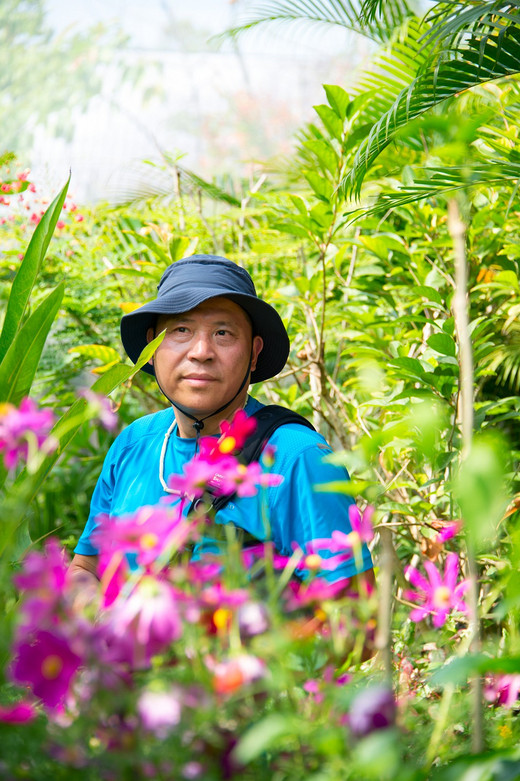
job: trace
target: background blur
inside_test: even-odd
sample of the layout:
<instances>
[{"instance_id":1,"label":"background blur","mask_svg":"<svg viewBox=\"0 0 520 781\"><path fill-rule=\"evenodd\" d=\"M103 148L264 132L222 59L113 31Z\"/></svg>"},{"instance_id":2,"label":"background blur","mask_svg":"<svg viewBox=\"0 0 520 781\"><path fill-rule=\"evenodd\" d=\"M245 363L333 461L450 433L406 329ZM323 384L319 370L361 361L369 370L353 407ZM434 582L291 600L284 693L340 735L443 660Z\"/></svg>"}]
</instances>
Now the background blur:
<instances>
[{"instance_id":1,"label":"background blur","mask_svg":"<svg viewBox=\"0 0 520 781\"><path fill-rule=\"evenodd\" d=\"M331 27L268 27L242 35L238 41L218 39L219 34L240 22L247 10L247 0L146 0L1 0L0 7L0 110L3 150L13 150L43 188L55 192L72 169L71 190L79 201L120 200L144 186L150 168L140 163L144 159L160 164L166 154L203 177L211 178L223 173L245 175L256 162L290 153L294 131L312 116L312 104L323 102L322 83L346 84L370 46L365 39Z\"/></svg>"}]
</instances>

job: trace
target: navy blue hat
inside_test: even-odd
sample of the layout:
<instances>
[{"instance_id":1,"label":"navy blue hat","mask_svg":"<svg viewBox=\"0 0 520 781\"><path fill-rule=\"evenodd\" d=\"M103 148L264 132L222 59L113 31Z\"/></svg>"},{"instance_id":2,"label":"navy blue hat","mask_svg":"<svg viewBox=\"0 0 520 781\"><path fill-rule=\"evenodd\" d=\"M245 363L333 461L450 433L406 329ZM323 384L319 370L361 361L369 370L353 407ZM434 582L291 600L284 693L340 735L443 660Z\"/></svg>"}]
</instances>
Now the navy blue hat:
<instances>
[{"instance_id":1,"label":"navy blue hat","mask_svg":"<svg viewBox=\"0 0 520 781\"><path fill-rule=\"evenodd\" d=\"M121 322L121 336L123 345L130 359L135 363L147 343L147 330L155 325L157 316L161 314L179 314L189 311L210 298L224 296L241 306L252 320L253 334L261 336L264 344L258 358L256 367L251 376L251 382L256 383L272 377L282 370L286 362L290 348L289 340L284 324L274 308L258 297L252 280L247 271L228 259L213 255L194 255L171 264L165 271L158 286L158 297L134 311L123 316ZM154 375L154 367L148 363L141 368L148 373Z\"/></svg>"}]
</instances>

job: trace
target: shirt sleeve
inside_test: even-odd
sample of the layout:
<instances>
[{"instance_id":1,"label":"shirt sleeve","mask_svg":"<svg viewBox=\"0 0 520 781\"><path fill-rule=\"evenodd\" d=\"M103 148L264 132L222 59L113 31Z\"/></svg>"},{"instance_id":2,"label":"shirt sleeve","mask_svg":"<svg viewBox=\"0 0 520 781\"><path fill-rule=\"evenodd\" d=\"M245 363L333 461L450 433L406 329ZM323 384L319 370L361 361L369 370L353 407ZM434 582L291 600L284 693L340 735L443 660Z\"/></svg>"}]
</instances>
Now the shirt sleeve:
<instances>
[{"instance_id":1,"label":"shirt sleeve","mask_svg":"<svg viewBox=\"0 0 520 781\"><path fill-rule=\"evenodd\" d=\"M338 492L324 492L315 490L318 485L340 481L347 482L350 478L345 468L324 462L324 458L332 452L326 444L317 443L309 445L292 460L284 471L284 482L278 487L271 489L273 513L272 522L272 530L273 541L278 550L285 555L292 555L294 542L306 551L307 544L314 540L330 539L333 531L338 530L346 534L352 531L349 515L349 507L355 502L350 495ZM324 569L319 575L330 581L351 577L373 567L372 560L367 545L363 544L360 557L356 560L354 555L346 561L337 564L333 570ZM321 546L317 551L321 558L327 559L338 553ZM272 471L277 472L276 461Z\"/></svg>"},{"instance_id":2,"label":"shirt sleeve","mask_svg":"<svg viewBox=\"0 0 520 781\"><path fill-rule=\"evenodd\" d=\"M95 521L101 514L110 514L112 505L112 500L114 483L115 461L114 455L115 447L115 442L106 456L101 473L96 485L92 496L88 520L75 548L73 552L82 555L97 555L98 551L91 541L92 534L99 524Z\"/></svg>"}]
</instances>

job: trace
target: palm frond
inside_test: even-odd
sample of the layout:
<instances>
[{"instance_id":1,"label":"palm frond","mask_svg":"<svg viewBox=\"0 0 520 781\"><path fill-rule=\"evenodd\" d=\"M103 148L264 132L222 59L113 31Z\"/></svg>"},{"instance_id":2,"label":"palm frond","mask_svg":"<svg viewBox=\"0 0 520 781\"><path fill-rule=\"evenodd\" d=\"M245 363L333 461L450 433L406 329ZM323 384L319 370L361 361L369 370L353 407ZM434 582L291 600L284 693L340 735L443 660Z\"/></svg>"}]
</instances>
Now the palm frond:
<instances>
[{"instance_id":1,"label":"palm frond","mask_svg":"<svg viewBox=\"0 0 520 781\"><path fill-rule=\"evenodd\" d=\"M471 40L464 49L447 51L444 61L438 62L428 71L420 73L409 86L403 89L393 104L375 123L365 141L360 145L351 170L344 179L341 186L345 193L358 195L367 172L378 156L395 137L397 131L412 120L443 101L477 85L515 74L520 73L520 29L510 25L500 36L488 37L485 41ZM382 74L380 81L383 86L386 80Z\"/></svg>"},{"instance_id":2,"label":"palm frond","mask_svg":"<svg viewBox=\"0 0 520 781\"><path fill-rule=\"evenodd\" d=\"M246 31L267 24L305 24L314 28L320 24L337 26L360 34L379 43L389 40L395 28L400 25L413 14L406 0L385 0L384 10L368 14L361 11L361 3L349 0L269 0L265 2L252 2L247 5L243 16L238 24L218 37L235 39Z\"/></svg>"},{"instance_id":3,"label":"palm frond","mask_svg":"<svg viewBox=\"0 0 520 781\"><path fill-rule=\"evenodd\" d=\"M432 25L425 37L427 44L454 48L459 45L462 40L470 35L479 36L484 36L502 29L509 23L518 24L520 7L520 0L481 0L469 4L463 0L455 0L436 4L425 18Z\"/></svg>"},{"instance_id":4,"label":"palm frond","mask_svg":"<svg viewBox=\"0 0 520 781\"><path fill-rule=\"evenodd\" d=\"M394 188L378 194L376 203L369 207L355 210L346 214L352 223L359 218L387 212L424 199L447 195L463 189L510 185L514 187L520 178L520 162L514 162L507 160L494 159L477 163L473 165L418 168L413 182L407 185L400 185L398 190Z\"/></svg>"}]
</instances>

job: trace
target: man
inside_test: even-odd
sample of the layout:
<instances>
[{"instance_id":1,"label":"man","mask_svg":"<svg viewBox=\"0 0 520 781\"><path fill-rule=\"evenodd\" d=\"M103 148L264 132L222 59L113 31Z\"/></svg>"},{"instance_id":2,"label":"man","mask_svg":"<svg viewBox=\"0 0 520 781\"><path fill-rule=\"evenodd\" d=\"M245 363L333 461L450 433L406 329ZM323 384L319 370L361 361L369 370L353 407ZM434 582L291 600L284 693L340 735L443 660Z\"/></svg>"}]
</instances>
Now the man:
<instances>
[{"instance_id":1,"label":"man","mask_svg":"<svg viewBox=\"0 0 520 781\"><path fill-rule=\"evenodd\" d=\"M199 436L220 434L220 423L242 408L251 416L263 406L247 394L249 384L263 381L283 370L290 348L287 332L276 310L257 296L252 279L246 271L225 258L209 255L196 255L176 262L165 271L159 285L157 298L122 318L120 335L127 354L135 363L147 343L164 330L166 336L144 370L153 375L171 407L135 421L118 436L108 454L92 498L90 515L77 546L70 570L71 580L93 583L97 570L97 551L91 539L99 514L120 517L177 492L168 486L168 475L182 473L183 467L197 452ZM268 440L275 450L274 472L283 476L282 484L267 489L267 508L260 495L233 500L216 514L216 525L231 523L257 540L271 539L280 554L292 555L294 542L304 548L313 539L330 538L332 531L351 532L348 510L353 501L344 494L315 493L313 485L348 479L345 469L322 462L331 449L320 434L295 422L279 427ZM364 545L360 562L348 560L326 575L332 581L366 572L367 579L372 580L372 564L369 550ZM211 539L198 547L215 549Z\"/></svg>"}]
</instances>

